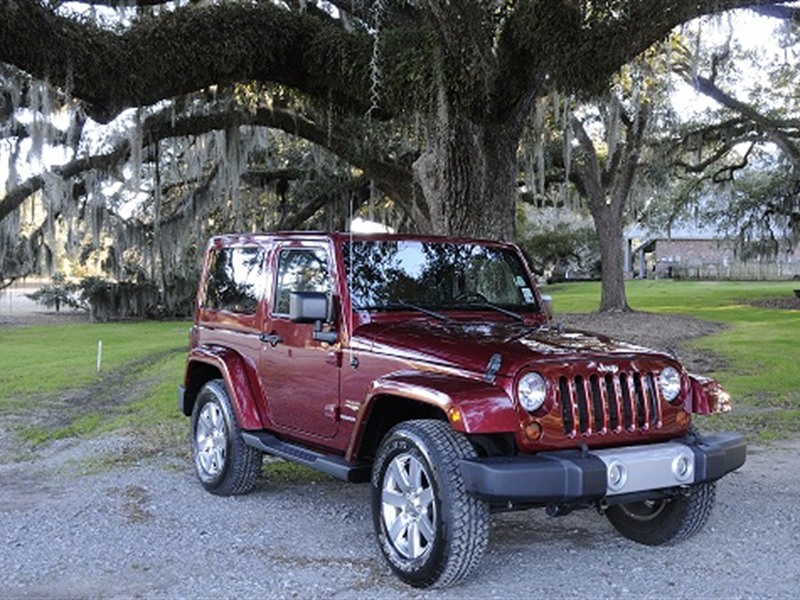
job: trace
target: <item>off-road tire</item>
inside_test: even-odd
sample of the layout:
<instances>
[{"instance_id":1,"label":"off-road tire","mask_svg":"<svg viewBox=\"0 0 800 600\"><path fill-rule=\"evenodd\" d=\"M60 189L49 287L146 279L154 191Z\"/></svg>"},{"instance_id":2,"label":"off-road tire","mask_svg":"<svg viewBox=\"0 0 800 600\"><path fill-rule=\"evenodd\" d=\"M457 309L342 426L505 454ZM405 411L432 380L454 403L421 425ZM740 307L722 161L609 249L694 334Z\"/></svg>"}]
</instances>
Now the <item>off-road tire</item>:
<instances>
[{"instance_id":1,"label":"off-road tire","mask_svg":"<svg viewBox=\"0 0 800 600\"><path fill-rule=\"evenodd\" d=\"M465 579L480 562L488 541L489 504L476 499L466 492L460 466L460 459L476 457L476 452L465 436L452 430L447 422L432 420L416 420L398 424L385 436L376 455L371 476L373 522L379 545L390 567L401 580L415 587L448 587ZM424 548L408 549L400 533L393 538L390 531L392 524L406 532L409 540L415 535L411 526L403 528L399 514L417 521L417 540L424 541Z\"/></svg>"},{"instance_id":2,"label":"off-road tire","mask_svg":"<svg viewBox=\"0 0 800 600\"><path fill-rule=\"evenodd\" d=\"M619 533L627 538L643 544L653 546L674 544L693 536L703 528L711 514L716 499L716 487L714 482L695 485L672 498L643 502L638 502L611 506L606 511L606 516Z\"/></svg>"},{"instance_id":3,"label":"off-road tire","mask_svg":"<svg viewBox=\"0 0 800 600\"><path fill-rule=\"evenodd\" d=\"M253 488L259 476L262 462L262 453L244 443L224 382L220 380L211 380L201 388L192 411L191 444L193 461L197 475L206 490L216 495L225 496L245 494Z\"/></svg>"}]
</instances>

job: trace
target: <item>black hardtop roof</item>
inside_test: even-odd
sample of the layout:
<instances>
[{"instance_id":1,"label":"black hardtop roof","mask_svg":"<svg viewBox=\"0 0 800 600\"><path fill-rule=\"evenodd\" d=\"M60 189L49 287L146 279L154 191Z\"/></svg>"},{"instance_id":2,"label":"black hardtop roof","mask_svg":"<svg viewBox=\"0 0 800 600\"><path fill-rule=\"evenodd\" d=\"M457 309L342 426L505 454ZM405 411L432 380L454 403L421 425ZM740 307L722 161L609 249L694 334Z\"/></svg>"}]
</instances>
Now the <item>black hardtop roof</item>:
<instances>
[{"instance_id":1,"label":"black hardtop roof","mask_svg":"<svg viewBox=\"0 0 800 600\"><path fill-rule=\"evenodd\" d=\"M432 242L473 243L488 245L509 246L509 243L485 239L414 234L378 233L324 232L318 231L279 231L277 232L247 233L231 233L214 236L210 240L209 244L216 247L261 244L279 241L329 241L336 244L346 243L350 241L408 241L415 240Z\"/></svg>"}]
</instances>

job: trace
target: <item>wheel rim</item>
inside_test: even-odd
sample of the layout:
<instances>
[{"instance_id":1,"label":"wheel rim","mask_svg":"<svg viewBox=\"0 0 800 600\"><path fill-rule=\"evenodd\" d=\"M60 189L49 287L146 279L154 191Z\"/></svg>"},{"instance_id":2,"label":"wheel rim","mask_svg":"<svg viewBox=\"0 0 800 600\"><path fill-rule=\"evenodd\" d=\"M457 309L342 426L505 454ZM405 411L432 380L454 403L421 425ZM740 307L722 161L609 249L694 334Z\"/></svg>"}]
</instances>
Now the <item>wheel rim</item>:
<instances>
[{"instance_id":1,"label":"wheel rim","mask_svg":"<svg viewBox=\"0 0 800 600\"><path fill-rule=\"evenodd\" d=\"M661 514L667 505L668 500L647 500L647 501L624 504L620 505L621 511L628 517L634 520L642 522L653 520Z\"/></svg>"},{"instance_id":2,"label":"wheel rim","mask_svg":"<svg viewBox=\"0 0 800 600\"><path fill-rule=\"evenodd\" d=\"M199 416L195 433L196 462L202 474L209 478L217 477L224 470L228 445L227 430L223 413L219 405L213 402L209 402L202 408Z\"/></svg>"},{"instance_id":3,"label":"wheel rim","mask_svg":"<svg viewBox=\"0 0 800 600\"><path fill-rule=\"evenodd\" d=\"M398 454L390 463L384 475L382 489L382 516L383 524L388 540L397 553L405 559L417 559L423 556L432 548L436 535L436 510L435 495L430 476L422 462L410 454Z\"/></svg>"}]
</instances>

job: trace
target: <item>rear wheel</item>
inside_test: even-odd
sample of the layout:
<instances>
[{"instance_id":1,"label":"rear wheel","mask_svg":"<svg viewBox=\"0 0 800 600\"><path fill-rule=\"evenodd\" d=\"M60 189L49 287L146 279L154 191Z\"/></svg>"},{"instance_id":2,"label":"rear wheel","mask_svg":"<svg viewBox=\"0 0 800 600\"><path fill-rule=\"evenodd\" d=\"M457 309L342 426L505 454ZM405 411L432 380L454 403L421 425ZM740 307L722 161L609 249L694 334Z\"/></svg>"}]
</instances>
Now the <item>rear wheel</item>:
<instances>
[{"instance_id":1,"label":"rear wheel","mask_svg":"<svg viewBox=\"0 0 800 600\"><path fill-rule=\"evenodd\" d=\"M446 422L431 420L419 420L402 423L391 430L384 439L377 453L372 475L372 508L374 525L380 547L392 570L405 582L416 587L450 586L466 578L479 563L487 545L489 512L488 504L472 497L466 492L460 469L460 459L475 457L475 451L465 436L452 431Z\"/></svg>"},{"instance_id":2,"label":"rear wheel","mask_svg":"<svg viewBox=\"0 0 800 600\"><path fill-rule=\"evenodd\" d=\"M255 484L260 473L262 458L261 452L245 444L223 380L214 380L205 384L199 393L192 412L192 454L196 472L202 484L209 492L223 496L243 494L249 492Z\"/></svg>"},{"instance_id":3,"label":"rear wheel","mask_svg":"<svg viewBox=\"0 0 800 600\"><path fill-rule=\"evenodd\" d=\"M692 536L701 530L709 518L715 503L715 483L711 482L693 486L671 498L630 503L611 506L606 511L606 516L612 524L623 536L640 543L653 546L676 543Z\"/></svg>"}]
</instances>

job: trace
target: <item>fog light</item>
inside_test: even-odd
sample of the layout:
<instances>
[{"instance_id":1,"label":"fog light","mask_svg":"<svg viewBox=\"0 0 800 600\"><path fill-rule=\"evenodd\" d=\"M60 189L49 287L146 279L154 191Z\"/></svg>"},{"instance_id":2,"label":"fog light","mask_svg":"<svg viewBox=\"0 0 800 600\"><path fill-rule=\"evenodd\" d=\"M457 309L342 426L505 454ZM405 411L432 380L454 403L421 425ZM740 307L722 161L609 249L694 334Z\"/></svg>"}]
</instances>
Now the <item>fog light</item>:
<instances>
[{"instance_id":1,"label":"fog light","mask_svg":"<svg viewBox=\"0 0 800 600\"><path fill-rule=\"evenodd\" d=\"M681 482L690 482L693 478L693 462L692 457L685 454L681 454L672 460L672 471L676 479Z\"/></svg>"},{"instance_id":2,"label":"fog light","mask_svg":"<svg viewBox=\"0 0 800 600\"><path fill-rule=\"evenodd\" d=\"M613 491L618 491L623 488L627 480L627 473L625 467L616 460L607 466L608 488Z\"/></svg>"}]
</instances>

